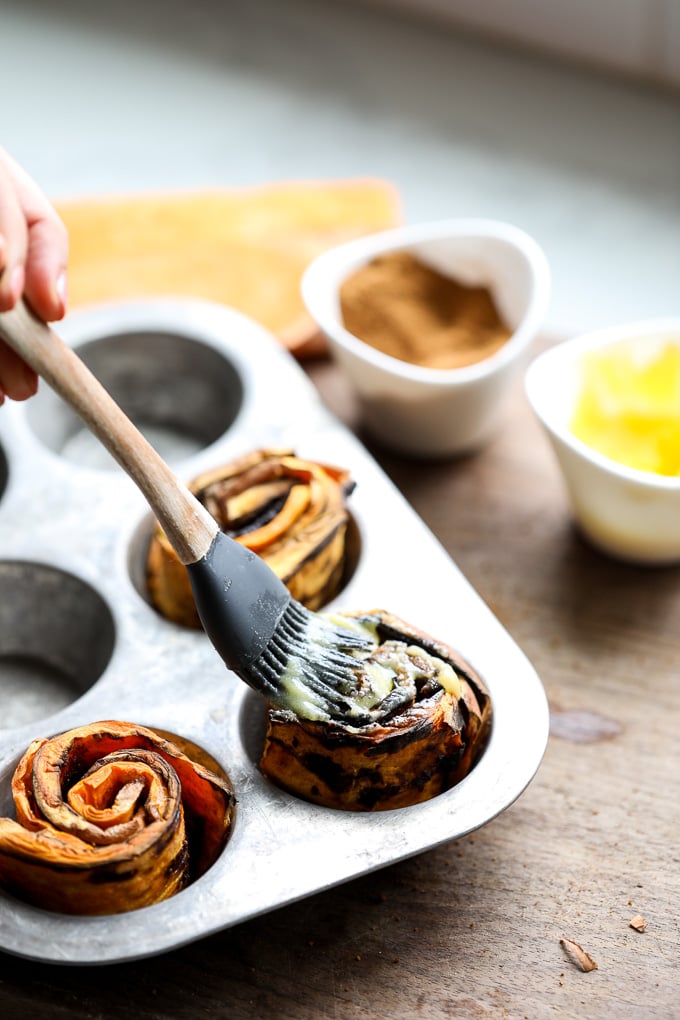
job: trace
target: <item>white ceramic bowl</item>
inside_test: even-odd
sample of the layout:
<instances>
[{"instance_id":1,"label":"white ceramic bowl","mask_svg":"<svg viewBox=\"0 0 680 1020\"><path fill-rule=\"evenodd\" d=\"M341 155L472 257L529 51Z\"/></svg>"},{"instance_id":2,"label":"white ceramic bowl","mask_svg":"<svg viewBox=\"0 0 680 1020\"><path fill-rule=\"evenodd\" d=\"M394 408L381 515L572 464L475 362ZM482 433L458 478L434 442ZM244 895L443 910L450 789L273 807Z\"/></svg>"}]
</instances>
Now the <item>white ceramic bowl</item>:
<instances>
[{"instance_id":1,"label":"white ceramic bowl","mask_svg":"<svg viewBox=\"0 0 680 1020\"><path fill-rule=\"evenodd\" d=\"M527 397L550 440L563 475L574 516L583 533L599 548L612 556L637 563L662 564L680 560L680 477L668 477L626 467L599 453L578 439L570 432L569 425L581 383L583 356L594 349L619 344L630 345L635 353L668 341L680 346L680 317L625 324L594 331L560 343L539 355L529 366L525 380Z\"/></svg>"},{"instance_id":2,"label":"white ceramic bowl","mask_svg":"<svg viewBox=\"0 0 680 1020\"><path fill-rule=\"evenodd\" d=\"M382 443L405 454L426 457L441 457L470 451L481 445L493 432L501 418L505 398L514 380L524 370L530 345L545 314L549 293L549 273L546 259L536 242L517 227L491 220L457 219L401 227L355 240L321 254L307 269L302 280L302 296L308 310L327 338L331 351L355 387L364 425ZM457 369L434 369L410 364L380 352L346 330L342 323L339 296L341 282L379 254L405 249L442 272L470 285L488 286L501 314L513 332L511 337L495 354L475 364Z\"/></svg>"}]
</instances>

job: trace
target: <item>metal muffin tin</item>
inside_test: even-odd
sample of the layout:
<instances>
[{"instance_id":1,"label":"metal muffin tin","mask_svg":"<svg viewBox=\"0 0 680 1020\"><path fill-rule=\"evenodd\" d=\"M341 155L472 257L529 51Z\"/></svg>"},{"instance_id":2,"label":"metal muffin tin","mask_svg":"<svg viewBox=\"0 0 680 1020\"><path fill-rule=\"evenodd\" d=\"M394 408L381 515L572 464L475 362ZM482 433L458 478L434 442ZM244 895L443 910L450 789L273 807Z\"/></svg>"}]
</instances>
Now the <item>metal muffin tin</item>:
<instances>
[{"instance_id":1,"label":"metal muffin tin","mask_svg":"<svg viewBox=\"0 0 680 1020\"><path fill-rule=\"evenodd\" d=\"M262 700L227 670L204 635L167 622L147 603L143 567L153 519L139 491L45 384L31 402L5 405L0 412L0 813L13 815L10 782L16 764L31 740L99 720L120 719L174 733L203 747L231 777L238 803L233 833L218 862L194 884L165 902L130 913L100 917L67 916L38 909L0 891L0 948L19 955L62 964L109 963L157 954L466 834L505 810L529 784L541 760L548 737L548 705L537 673L439 544L359 442L326 410L304 372L265 330L229 308L196 301L151 301L101 307L71 315L59 329L184 480L256 447L290 446L301 456L349 467L358 486L350 499L352 518L347 582L331 605L350 610L386 608L455 647L479 671L490 689L494 713L492 735L484 755L469 776L446 794L412 807L370 814L343 812L307 804L266 782L257 767L262 728Z\"/></svg>"}]
</instances>

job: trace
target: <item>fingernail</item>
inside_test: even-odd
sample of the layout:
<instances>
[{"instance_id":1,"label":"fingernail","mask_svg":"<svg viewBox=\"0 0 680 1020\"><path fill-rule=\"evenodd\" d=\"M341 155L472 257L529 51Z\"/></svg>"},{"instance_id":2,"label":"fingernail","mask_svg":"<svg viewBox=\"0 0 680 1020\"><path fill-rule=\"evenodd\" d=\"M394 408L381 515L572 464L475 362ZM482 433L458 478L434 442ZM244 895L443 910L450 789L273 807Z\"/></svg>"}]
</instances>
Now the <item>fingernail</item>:
<instances>
[{"instance_id":1,"label":"fingernail","mask_svg":"<svg viewBox=\"0 0 680 1020\"><path fill-rule=\"evenodd\" d=\"M25 270L23 265L17 265L12 270L10 278L10 292L14 304L18 301L23 293L25 281Z\"/></svg>"},{"instance_id":2,"label":"fingernail","mask_svg":"<svg viewBox=\"0 0 680 1020\"><path fill-rule=\"evenodd\" d=\"M67 277L65 271L62 271L59 276L56 283L56 291L60 308L60 313L63 317L66 311L68 296Z\"/></svg>"}]
</instances>

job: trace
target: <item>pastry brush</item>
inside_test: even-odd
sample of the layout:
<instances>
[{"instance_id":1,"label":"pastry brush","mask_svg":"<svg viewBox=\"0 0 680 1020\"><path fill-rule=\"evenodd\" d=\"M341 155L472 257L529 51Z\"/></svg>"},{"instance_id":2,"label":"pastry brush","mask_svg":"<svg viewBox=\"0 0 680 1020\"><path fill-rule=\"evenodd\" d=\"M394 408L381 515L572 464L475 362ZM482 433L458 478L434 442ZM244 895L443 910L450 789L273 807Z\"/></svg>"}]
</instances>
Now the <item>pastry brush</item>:
<instances>
[{"instance_id":1,"label":"pastry brush","mask_svg":"<svg viewBox=\"0 0 680 1020\"><path fill-rule=\"evenodd\" d=\"M208 511L181 482L83 362L52 328L39 320L24 302L0 316L0 337L69 404L140 489L189 575L197 609L207 636L228 667L247 684L283 706L294 690L296 703L317 718L355 718L360 711L357 699L362 686L361 659L370 653L372 645L370 638L309 610L293 598L285 585L261 558L223 533Z\"/></svg>"}]
</instances>

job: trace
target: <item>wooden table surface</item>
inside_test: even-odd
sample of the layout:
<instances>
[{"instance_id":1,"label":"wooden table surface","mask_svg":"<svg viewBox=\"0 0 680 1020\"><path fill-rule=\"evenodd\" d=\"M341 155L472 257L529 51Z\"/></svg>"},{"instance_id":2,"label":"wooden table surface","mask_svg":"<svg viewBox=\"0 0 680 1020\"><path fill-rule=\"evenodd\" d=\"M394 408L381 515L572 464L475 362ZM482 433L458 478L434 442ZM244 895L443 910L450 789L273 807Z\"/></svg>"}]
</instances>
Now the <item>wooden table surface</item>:
<instances>
[{"instance_id":1,"label":"wooden table surface","mask_svg":"<svg viewBox=\"0 0 680 1020\"><path fill-rule=\"evenodd\" d=\"M545 758L533 783L511 808L476 833L160 957L110 967L60 968L0 954L0 1017L127 1018L358 1018L613 1018L680 1018L679 722L680 718L680 567L643 569L608 560L587 545L573 529L553 458L519 388L499 436L475 457L436 463L409 462L372 448L372 452L531 660L543 680L551 706L552 730ZM333 364L318 361L308 370L332 409L351 425L355 422L352 398ZM562 943L564 939L577 942L598 966L586 972ZM637 915L646 919L644 932L629 926Z\"/></svg>"}]
</instances>

